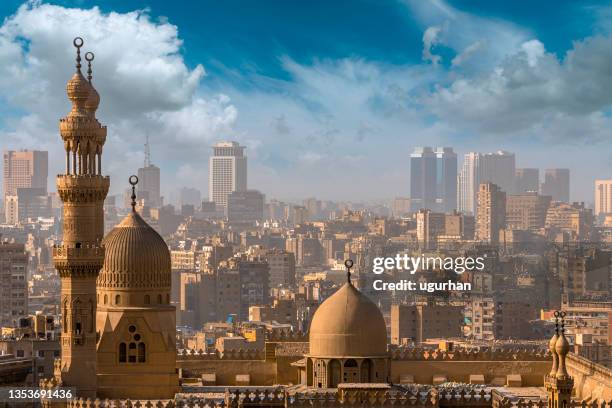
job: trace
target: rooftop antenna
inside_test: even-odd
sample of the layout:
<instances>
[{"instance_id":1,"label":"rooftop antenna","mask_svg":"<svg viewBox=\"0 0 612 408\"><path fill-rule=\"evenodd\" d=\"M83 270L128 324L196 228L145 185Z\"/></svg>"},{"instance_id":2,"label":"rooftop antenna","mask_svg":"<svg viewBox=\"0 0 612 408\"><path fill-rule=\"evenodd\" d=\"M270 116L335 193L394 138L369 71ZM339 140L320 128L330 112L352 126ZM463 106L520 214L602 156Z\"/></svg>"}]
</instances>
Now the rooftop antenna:
<instances>
[{"instance_id":1,"label":"rooftop antenna","mask_svg":"<svg viewBox=\"0 0 612 408\"><path fill-rule=\"evenodd\" d=\"M150 152L149 137L147 133L146 137L146 141L144 145L145 151L144 150L145 155L144 162L144 167L146 168L150 166L151 164L151 154Z\"/></svg>"}]
</instances>

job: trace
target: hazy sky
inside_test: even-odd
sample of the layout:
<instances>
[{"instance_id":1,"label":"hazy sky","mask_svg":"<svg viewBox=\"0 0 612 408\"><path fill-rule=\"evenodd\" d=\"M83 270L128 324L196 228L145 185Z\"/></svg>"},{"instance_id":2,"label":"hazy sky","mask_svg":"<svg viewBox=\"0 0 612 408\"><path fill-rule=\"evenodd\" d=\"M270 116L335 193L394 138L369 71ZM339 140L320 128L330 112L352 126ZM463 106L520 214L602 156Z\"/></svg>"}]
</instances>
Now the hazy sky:
<instances>
[{"instance_id":1,"label":"hazy sky","mask_svg":"<svg viewBox=\"0 0 612 408\"><path fill-rule=\"evenodd\" d=\"M83 36L86 51L95 51L94 82L102 98L97 117L110 129L103 160L106 173L110 174L113 194L127 188L127 177L142 165L145 134L150 136L153 162L162 168L162 191L168 197L181 186L197 187L206 196L210 146L217 140L235 140L249 147L249 187L262 190L268 198L315 197L346 200L377 199L409 194L408 156L416 145L449 145L459 152L505 150L517 153L517 167L570 167L572 171L572 198L592 201L593 179L612 177L611 103L612 99L612 7L602 2L574 1L357 1L88 1L22 2L3 0L0 4L0 144L3 149L33 148L50 150L50 175L62 172L63 154L56 123L70 110L64 87L74 68L73 36Z\"/></svg>"}]
</instances>

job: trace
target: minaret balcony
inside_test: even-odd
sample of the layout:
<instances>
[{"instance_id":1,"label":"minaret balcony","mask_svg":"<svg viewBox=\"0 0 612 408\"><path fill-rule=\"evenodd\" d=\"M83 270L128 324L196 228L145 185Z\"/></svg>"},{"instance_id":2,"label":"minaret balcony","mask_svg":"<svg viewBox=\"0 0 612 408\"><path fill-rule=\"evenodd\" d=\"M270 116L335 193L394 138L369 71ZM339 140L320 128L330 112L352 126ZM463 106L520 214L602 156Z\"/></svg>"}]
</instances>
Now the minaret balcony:
<instances>
[{"instance_id":1,"label":"minaret balcony","mask_svg":"<svg viewBox=\"0 0 612 408\"><path fill-rule=\"evenodd\" d=\"M104 261L104 248L100 246L78 247L54 246L52 251L54 263L57 269L61 269L81 266L99 270L102 266Z\"/></svg>"}]
</instances>

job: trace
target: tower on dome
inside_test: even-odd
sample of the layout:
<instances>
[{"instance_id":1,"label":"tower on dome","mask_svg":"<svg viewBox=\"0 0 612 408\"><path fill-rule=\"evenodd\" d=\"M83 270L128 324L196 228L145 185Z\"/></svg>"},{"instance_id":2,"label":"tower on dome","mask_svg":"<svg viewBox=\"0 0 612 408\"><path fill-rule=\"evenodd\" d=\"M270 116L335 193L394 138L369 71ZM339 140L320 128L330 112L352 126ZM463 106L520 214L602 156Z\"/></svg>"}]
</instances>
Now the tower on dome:
<instances>
[{"instance_id":1,"label":"tower on dome","mask_svg":"<svg viewBox=\"0 0 612 408\"><path fill-rule=\"evenodd\" d=\"M104 238L105 254L104 264L97 282L98 307L96 320L99 333L99 341L97 351L98 367L98 394L99 398L162 399L171 399L180 388L176 371L176 309L170 302L171 278L171 261L169 249L162 237L135 212L137 176L131 176L132 192L132 211Z\"/></svg>"},{"instance_id":2,"label":"tower on dome","mask_svg":"<svg viewBox=\"0 0 612 408\"><path fill-rule=\"evenodd\" d=\"M316 311L311 322L309 334L309 351L300 370L304 382L309 386L316 388L335 388L342 383L373 383L384 384L388 382L390 363L387 348L387 333L385 321L378 307L352 284L350 270L353 266L353 262L348 260L344 263L347 268L347 282L331 296L322 303Z\"/></svg>"}]
</instances>

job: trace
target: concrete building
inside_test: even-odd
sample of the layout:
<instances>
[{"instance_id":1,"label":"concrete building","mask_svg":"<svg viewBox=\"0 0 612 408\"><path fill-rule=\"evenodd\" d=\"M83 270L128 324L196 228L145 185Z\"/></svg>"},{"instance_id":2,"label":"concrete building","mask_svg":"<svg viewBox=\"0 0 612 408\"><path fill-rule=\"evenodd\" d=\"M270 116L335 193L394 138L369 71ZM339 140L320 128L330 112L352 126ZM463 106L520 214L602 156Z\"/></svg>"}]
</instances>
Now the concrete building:
<instances>
[{"instance_id":1,"label":"concrete building","mask_svg":"<svg viewBox=\"0 0 612 408\"><path fill-rule=\"evenodd\" d=\"M266 252L265 256L268 262L270 280L269 284L271 288L280 287L291 288L295 286L296 279L295 256L294 254L284 250L272 249Z\"/></svg>"},{"instance_id":2,"label":"concrete building","mask_svg":"<svg viewBox=\"0 0 612 408\"><path fill-rule=\"evenodd\" d=\"M544 195L551 196L553 201L558 201L568 203L570 202L570 170L561 168L559 169L546 169L545 172L544 180L541 186L541 194Z\"/></svg>"},{"instance_id":3,"label":"concrete building","mask_svg":"<svg viewBox=\"0 0 612 408\"><path fill-rule=\"evenodd\" d=\"M462 336L463 318L463 307L446 304L438 304L434 302L427 303L419 303L411 305L405 304L394 304L391 308L391 344L401 345L411 342L421 343L428 339L435 338L454 338Z\"/></svg>"},{"instance_id":4,"label":"concrete building","mask_svg":"<svg viewBox=\"0 0 612 408\"><path fill-rule=\"evenodd\" d=\"M534 191L524 192L525 193L507 195L506 206L506 224L508 229L529 230L538 230L545 227L546 215L552 198L548 196L543 196Z\"/></svg>"},{"instance_id":5,"label":"concrete building","mask_svg":"<svg viewBox=\"0 0 612 408\"><path fill-rule=\"evenodd\" d=\"M0 242L0 326L16 327L20 319L26 317L28 313L28 278L27 274L28 268L28 257L26 253L24 244Z\"/></svg>"},{"instance_id":6,"label":"concrete building","mask_svg":"<svg viewBox=\"0 0 612 408\"><path fill-rule=\"evenodd\" d=\"M236 142L219 142L213 146L213 154L210 158L209 179L209 201L213 201L218 207L225 208L228 202L228 196L231 192L238 191L245 191L247 188L247 158L244 154L245 147L240 145Z\"/></svg>"},{"instance_id":7,"label":"concrete building","mask_svg":"<svg viewBox=\"0 0 612 408\"><path fill-rule=\"evenodd\" d=\"M17 189L22 188L35 188L42 189L45 196L47 192L48 166L48 151L32 151L28 150L16 151L5 150L3 154L3 197L17 195Z\"/></svg>"},{"instance_id":8,"label":"concrete building","mask_svg":"<svg viewBox=\"0 0 612 408\"><path fill-rule=\"evenodd\" d=\"M416 231L419 244L420 247L425 250L432 249L436 249L438 236L446 234L445 233L446 218L444 213L437 213L430 210L423 209L418 211L416 215L417 227Z\"/></svg>"},{"instance_id":9,"label":"concrete building","mask_svg":"<svg viewBox=\"0 0 612 408\"><path fill-rule=\"evenodd\" d=\"M575 241L581 241L590 239L593 228L594 218L592 210L585 207L584 203L576 203L552 202L546 213L545 227L553 232L557 231L569 235L569 239Z\"/></svg>"},{"instance_id":10,"label":"concrete building","mask_svg":"<svg viewBox=\"0 0 612 408\"><path fill-rule=\"evenodd\" d=\"M539 168L516 168L515 188L515 192L518 194L529 192L539 192L540 183L539 178Z\"/></svg>"},{"instance_id":11,"label":"concrete building","mask_svg":"<svg viewBox=\"0 0 612 408\"><path fill-rule=\"evenodd\" d=\"M499 232L505 228L506 222L506 193L501 190L497 185L490 183L482 183L478 192L478 207L476 219L476 239L494 244L499 243Z\"/></svg>"},{"instance_id":12,"label":"concrete building","mask_svg":"<svg viewBox=\"0 0 612 408\"><path fill-rule=\"evenodd\" d=\"M265 196L257 190L246 190L244 191L235 191L230 193L227 198L226 215L229 222L254 223L263 221Z\"/></svg>"},{"instance_id":13,"label":"concrete building","mask_svg":"<svg viewBox=\"0 0 612 408\"><path fill-rule=\"evenodd\" d=\"M612 214L612 180L608 179L604 180L595 180L595 217L605 217L606 214Z\"/></svg>"}]
</instances>

